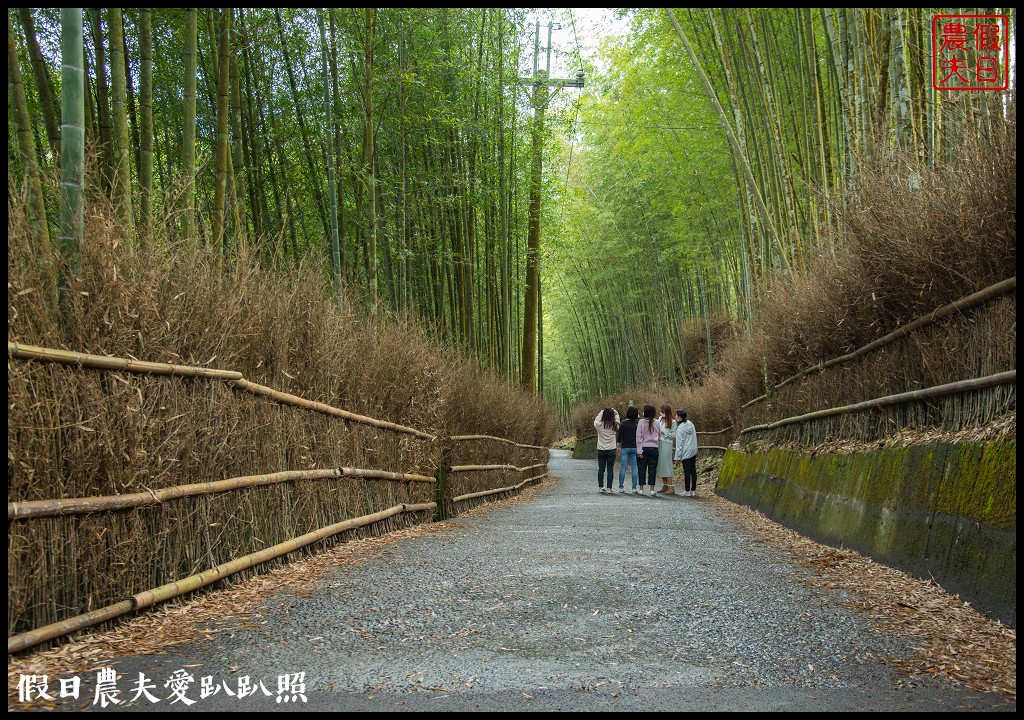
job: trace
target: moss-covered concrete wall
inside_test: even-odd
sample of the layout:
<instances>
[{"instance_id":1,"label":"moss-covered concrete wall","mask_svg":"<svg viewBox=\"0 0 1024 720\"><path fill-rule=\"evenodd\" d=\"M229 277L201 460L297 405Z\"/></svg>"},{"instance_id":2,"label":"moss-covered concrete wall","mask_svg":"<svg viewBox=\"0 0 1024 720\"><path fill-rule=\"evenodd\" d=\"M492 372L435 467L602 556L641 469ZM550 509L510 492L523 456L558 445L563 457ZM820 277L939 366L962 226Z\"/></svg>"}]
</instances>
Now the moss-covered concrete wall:
<instances>
[{"instance_id":1,"label":"moss-covered concrete wall","mask_svg":"<svg viewBox=\"0 0 1024 720\"><path fill-rule=\"evenodd\" d=\"M1016 572L1016 446L1012 443L929 444L842 455L812 454L776 449L747 452L731 450L726 454L718 483L717 494L755 509L772 519L819 541L851 548L923 578L933 577L948 591L955 592L979 610L1015 628Z\"/></svg>"}]
</instances>

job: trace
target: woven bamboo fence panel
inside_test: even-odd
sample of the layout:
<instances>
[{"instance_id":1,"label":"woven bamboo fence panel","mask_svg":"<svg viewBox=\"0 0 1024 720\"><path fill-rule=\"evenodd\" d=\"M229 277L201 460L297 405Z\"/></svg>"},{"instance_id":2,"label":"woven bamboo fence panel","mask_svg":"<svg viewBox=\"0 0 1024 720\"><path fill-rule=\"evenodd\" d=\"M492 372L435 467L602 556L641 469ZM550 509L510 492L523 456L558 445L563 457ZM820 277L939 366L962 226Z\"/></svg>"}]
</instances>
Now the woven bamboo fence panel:
<instances>
[{"instance_id":1,"label":"woven bamboo fence panel","mask_svg":"<svg viewBox=\"0 0 1024 720\"><path fill-rule=\"evenodd\" d=\"M227 371L186 372L179 367L108 358L90 373L82 362L56 353L53 357L29 356L45 362L9 362L9 452L8 635L12 636L117 603L129 597L343 523L396 507L418 508L330 536L316 547L370 534L379 534L434 519L435 478L444 466L446 441L426 432L366 417L263 387L255 395L238 374ZM19 502L24 507L61 499L174 494L174 498L137 507L70 514L62 512L11 522ZM492 464L518 463L525 449L507 441L471 438L458 443L469 458ZM521 474L484 473L474 480L472 490L490 490L518 483ZM223 488L237 478L283 472L291 474L274 482ZM182 486L208 482L219 489L206 494L178 494ZM284 556L265 563L264 569L286 561Z\"/></svg>"},{"instance_id":2,"label":"woven bamboo fence panel","mask_svg":"<svg viewBox=\"0 0 1024 720\"><path fill-rule=\"evenodd\" d=\"M821 409L849 405L877 398L994 374L1016 368L1015 291L992 298L963 312L949 313L938 320L857 357L802 376L777 388L767 399L750 403L740 412L740 426L746 428L770 423L781 417L794 416ZM984 425L1015 409L1015 385L997 385L956 397L926 402L911 402L857 414L851 414L760 433L760 438L811 445L839 438L870 441L904 428L938 428L948 432Z\"/></svg>"}]
</instances>

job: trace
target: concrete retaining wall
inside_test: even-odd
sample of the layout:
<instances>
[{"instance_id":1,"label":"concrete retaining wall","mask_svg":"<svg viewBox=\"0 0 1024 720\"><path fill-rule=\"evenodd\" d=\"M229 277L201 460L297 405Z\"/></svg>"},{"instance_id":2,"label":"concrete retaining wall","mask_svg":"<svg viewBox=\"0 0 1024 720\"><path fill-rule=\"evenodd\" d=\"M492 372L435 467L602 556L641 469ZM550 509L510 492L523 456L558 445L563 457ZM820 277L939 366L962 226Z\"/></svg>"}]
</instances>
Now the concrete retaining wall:
<instances>
[{"instance_id":1,"label":"concrete retaining wall","mask_svg":"<svg viewBox=\"0 0 1024 720\"><path fill-rule=\"evenodd\" d=\"M731 450L726 454L717 489L719 495L756 509L773 520L829 545L848 547L923 578L933 577L948 591L956 593L979 610L1015 628L1016 578L1016 446L1012 443L929 444L842 455L808 454L778 449L749 452Z\"/></svg>"}]
</instances>

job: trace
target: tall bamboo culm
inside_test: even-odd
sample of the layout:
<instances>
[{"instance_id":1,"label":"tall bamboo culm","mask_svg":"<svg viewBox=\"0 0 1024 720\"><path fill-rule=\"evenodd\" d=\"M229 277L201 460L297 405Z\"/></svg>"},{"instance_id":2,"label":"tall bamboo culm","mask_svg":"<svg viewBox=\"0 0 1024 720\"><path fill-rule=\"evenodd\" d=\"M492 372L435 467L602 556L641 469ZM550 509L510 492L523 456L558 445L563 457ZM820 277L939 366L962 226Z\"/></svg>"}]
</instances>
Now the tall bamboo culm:
<instances>
[{"instance_id":1,"label":"tall bamboo culm","mask_svg":"<svg viewBox=\"0 0 1024 720\"><path fill-rule=\"evenodd\" d=\"M76 275L80 267L80 257L84 228L83 220L84 212L83 199L85 144L84 50L82 28L82 8L62 8L61 13L62 99L60 208L60 246L63 259L59 287L62 303L67 299L68 275Z\"/></svg>"}]
</instances>

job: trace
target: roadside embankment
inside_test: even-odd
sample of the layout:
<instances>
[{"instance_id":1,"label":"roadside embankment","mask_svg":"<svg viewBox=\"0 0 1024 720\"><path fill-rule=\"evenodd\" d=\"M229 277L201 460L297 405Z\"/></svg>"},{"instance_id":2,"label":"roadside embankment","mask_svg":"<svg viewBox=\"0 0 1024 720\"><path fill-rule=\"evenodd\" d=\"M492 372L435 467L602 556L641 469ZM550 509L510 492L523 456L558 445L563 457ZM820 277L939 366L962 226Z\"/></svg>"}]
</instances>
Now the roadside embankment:
<instances>
[{"instance_id":1,"label":"roadside embankment","mask_svg":"<svg viewBox=\"0 0 1024 720\"><path fill-rule=\"evenodd\" d=\"M773 520L822 542L849 547L924 578L930 577L993 617L1015 628L1016 584L1016 442L991 442L937 443L884 448L844 454L798 452L780 448L757 449L750 452L731 450L726 454L717 489L719 495L757 510Z\"/></svg>"}]
</instances>

